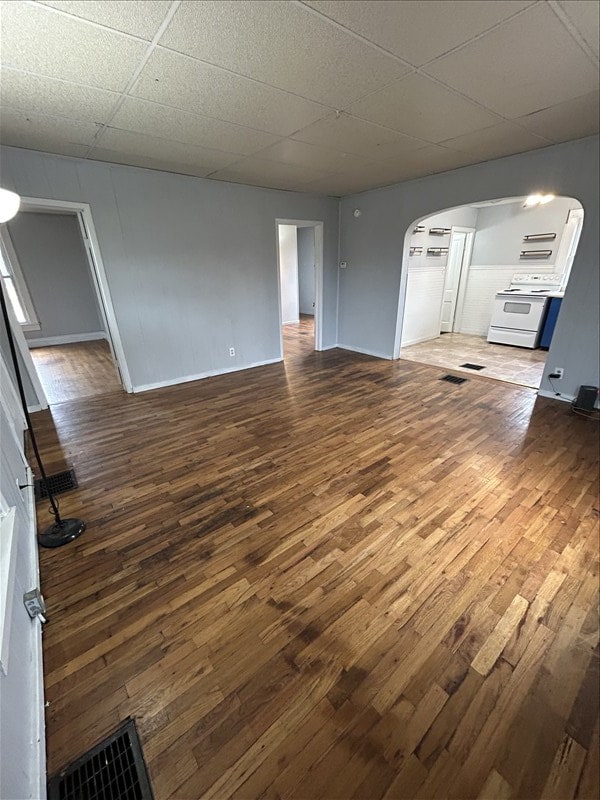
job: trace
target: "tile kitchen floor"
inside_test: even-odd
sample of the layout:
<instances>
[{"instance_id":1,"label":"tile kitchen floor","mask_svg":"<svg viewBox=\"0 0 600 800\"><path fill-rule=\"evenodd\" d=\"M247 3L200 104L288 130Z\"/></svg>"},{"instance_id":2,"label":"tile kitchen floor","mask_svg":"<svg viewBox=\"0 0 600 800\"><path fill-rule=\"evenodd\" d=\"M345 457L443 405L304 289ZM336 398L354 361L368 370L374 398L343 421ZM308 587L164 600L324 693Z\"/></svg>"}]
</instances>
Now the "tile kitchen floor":
<instances>
[{"instance_id":1,"label":"tile kitchen floor","mask_svg":"<svg viewBox=\"0 0 600 800\"><path fill-rule=\"evenodd\" d=\"M538 349L534 350L513 346L488 343L484 337L455 333L446 333L435 339L401 348L400 358L429 365L438 366L465 373L475 374L537 389L540 384L548 352ZM483 370L477 371L461 367L465 362L483 366Z\"/></svg>"}]
</instances>

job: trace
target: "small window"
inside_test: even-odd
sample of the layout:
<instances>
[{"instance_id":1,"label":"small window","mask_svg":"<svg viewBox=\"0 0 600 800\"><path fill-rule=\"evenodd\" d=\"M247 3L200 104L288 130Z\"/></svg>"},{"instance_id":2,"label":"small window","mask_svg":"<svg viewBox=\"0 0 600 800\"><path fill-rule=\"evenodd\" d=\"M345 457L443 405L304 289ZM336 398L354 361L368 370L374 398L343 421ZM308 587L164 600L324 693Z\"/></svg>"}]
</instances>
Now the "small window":
<instances>
[{"instance_id":1,"label":"small window","mask_svg":"<svg viewBox=\"0 0 600 800\"><path fill-rule=\"evenodd\" d=\"M39 330L40 326L31 297L28 290L9 236L4 232L0 249L0 275L5 291L5 295L12 306L16 319L24 331Z\"/></svg>"}]
</instances>

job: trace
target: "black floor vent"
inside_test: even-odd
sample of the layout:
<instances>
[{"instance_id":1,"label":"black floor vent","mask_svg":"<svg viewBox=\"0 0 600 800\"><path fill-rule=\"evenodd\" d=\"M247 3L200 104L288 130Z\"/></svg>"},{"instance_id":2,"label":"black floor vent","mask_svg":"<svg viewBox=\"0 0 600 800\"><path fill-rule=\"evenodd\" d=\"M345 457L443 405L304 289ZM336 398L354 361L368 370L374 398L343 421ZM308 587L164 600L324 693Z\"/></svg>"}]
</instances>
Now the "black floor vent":
<instances>
[{"instance_id":1,"label":"black floor vent","mask_svg":"<svg viewBox=\"0 0 600 800\"><path fill-rule=\"evenodd\" d=\"M475 364L467 362L461 365L459 365L463 368L471 369L472 370L479 371L485 369L485 366Z\"/></svg>"},{"instance_id":2,"label":"black floor vent","mask_svg":"<svg viewBox=\"0 0 600 800\"><path fill-rule=\"evenodd\" d=\"M76 479L74 469L47 476L48 485L53 495L60 494L77 488L78 484ZM46 482L41 478L35 480L35 496L38 501L42 500L48 497L48 492Z\"/></svg>"},{"instance_id":3,"label":"black floor vent","mask_svg":"<svg viewBox=\"0 0 600 800\"><path fill-rule=\"evenodd\" d=\"M72 764L50 779L48 786L48 800L153 800L153 795L134 721L130 719L114 733Z\"/></svg>"},{"instance_id":4,"label":"black floor vent","mask_svg":"<svg viewBox=\"0 0 600 800\"><path fill-rule=\"evenodd\" d=\"M449 374L443 376L440 380L455 384L461 384L468 381L468 379L453 375Z\"/></svg>"}]
</instances>

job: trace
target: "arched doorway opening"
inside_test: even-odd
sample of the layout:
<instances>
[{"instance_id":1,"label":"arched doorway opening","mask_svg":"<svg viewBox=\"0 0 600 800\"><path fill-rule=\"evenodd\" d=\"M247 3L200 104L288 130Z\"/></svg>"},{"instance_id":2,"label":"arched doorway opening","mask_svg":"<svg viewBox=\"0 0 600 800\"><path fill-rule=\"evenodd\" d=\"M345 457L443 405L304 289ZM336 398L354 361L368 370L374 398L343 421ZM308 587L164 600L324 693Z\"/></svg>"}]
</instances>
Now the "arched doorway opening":
<instances>
[{"instance_id":1,"label":"arched doorway opening","mask_svg":"<svg viewBox=\"0 0 600 800\"><path fill-rule=\"evenodd\" d=\"M400 300L403 313L396 357L441 367L465 374L476 374L537 389L540 385L553 332L567 286L583 222L583 207L575 198L538 195L529 197L506 197L448 209L415 221L406 233L403 263L405 267Z\"/></svg>"}]
</instances>

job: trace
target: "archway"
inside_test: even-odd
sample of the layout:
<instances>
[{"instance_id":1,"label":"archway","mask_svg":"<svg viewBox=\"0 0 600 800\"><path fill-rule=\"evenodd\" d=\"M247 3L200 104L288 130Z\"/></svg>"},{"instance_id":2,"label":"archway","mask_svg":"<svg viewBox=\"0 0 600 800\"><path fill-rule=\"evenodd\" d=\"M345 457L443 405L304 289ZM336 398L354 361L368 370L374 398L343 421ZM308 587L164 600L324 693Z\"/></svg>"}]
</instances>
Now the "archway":
<instances>
[{"instance_id":1,"label":"archway","mask_svg":"<svg viewBox=\"0 0 600 800\"><path fill-rule=\"evenodd\" d=\"M539 195L534 197L508 197L451 207L416 220L407 230L404 241L403 266L394 356L455 370L464 374L477 374L537 389L541 381L554 326L566 288L583 221L582 205L574 198Z\"/></svg>"}]
</instances>

